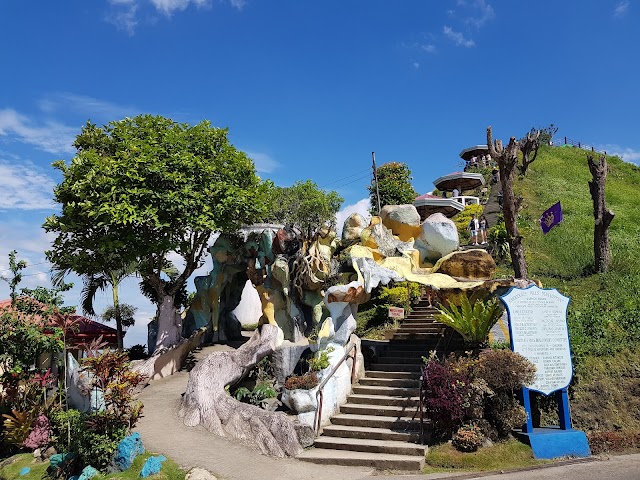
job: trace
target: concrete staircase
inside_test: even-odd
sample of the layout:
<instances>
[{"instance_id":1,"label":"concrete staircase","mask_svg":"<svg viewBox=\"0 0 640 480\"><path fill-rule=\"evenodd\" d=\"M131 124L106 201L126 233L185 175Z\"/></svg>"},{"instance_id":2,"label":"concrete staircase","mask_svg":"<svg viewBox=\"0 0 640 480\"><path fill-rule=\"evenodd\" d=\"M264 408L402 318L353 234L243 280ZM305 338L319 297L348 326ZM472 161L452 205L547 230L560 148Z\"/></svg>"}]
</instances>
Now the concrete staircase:
<instances>
[{"instance_id":1,"label":"concrete staircase","mask_svg":"<svg viewBox=\"0 0 640 480\"><path fill-rule=\"evenodd\" d=\"M422 300L404 320L383 353L373 361L358 384L353 386L352 393L336 415L331 418L331 425L326 426L315 442L315 447L306 451L297 458L301 460L317 463L372 467L378 469L409 470L419 470L423 467L427 446L420 444L419 384L423 356L427 356L432 349L437 349L442 353L449 338L449 329L432 318L436 310ZM429 422L425 420L425 443L429 438Z\"/></svg>"}]
</instances>

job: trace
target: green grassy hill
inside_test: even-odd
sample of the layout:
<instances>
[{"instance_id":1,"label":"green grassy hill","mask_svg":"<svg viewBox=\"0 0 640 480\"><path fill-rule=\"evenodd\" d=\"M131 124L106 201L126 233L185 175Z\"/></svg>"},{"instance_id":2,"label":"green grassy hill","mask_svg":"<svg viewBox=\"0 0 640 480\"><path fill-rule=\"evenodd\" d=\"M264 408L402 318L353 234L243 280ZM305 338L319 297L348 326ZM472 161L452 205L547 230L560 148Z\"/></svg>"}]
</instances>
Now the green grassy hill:
<instances>
[{"instance_id":1,"label":"green grassy hill","mask_svg":"<svg viewBox=\"0 0 640 480\"><path fill-rule=\"evenodd\" d=\"M546 288L555 288L570 297L569 322L575 369L572 404L574 421L578 427L590 430L640 430L640 168L615 157L608 157L608 174L606 188L607 206L616 214L609 231L613 258L610 271L605 274L593 274L593 208L588 186L591 179L584 150L564 147L542 147L536 160L530 167L525 177L516 180L515 189L525 200L520 222L525 245L530 277L539 279ZM564 220L546 235L541 232L538 221L542 213L557 201L562 203Z\"/></svg>"}]
</instances>

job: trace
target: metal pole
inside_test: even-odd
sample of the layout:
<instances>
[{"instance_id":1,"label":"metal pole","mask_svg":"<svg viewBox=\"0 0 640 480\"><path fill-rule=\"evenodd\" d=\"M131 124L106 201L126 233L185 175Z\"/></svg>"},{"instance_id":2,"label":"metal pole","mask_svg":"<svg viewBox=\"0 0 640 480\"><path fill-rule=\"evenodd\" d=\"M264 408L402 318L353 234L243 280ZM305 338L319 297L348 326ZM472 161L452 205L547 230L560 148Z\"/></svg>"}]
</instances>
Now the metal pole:
<instances>
[{"instance_id":1,"label":"metal pole","mask_svg":"<svg viewBox=\"0 0 640 480\"><path fill-rule=\"evenodd\" d=\"M376 186L376 194L377 198L378 214L379 214L381 210L381 206L379 190L377 174L377 170L375 160L375 152L372 152L372 162L374 179Z\"/></svg>"}]
</instances>

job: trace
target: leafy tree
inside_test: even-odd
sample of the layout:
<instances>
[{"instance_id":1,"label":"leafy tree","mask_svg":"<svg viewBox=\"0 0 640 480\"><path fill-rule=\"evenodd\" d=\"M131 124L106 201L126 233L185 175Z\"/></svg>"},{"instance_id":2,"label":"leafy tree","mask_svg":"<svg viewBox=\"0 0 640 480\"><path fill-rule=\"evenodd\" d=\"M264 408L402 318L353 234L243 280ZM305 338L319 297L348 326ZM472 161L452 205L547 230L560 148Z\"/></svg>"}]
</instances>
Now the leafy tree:
<instances>
[{"instance_id":1,"label":"leafy tree","mask_svg":"<svg viewBox=\"0 0 640 480\"><path fill-rule=\"evenodd\" d=\"M391 162L383 165L377 169L378 190L380 195L380 206L381 208L387 205L392 205L413 204L417 194L411 183L411 171L406 163ZM370 194L371 208L370 212L374 215L378 214L377 207L377 192L374 180L367 188Z\"/></svg>"},{"instance_id":2,"label":"leafy tree","mask_svg":"<svg viewBox=\"0 0 640 480\"><path fill-rule=\"evenodd\" d=\"M269 212L265 218L270 222L296 226L309 236L313 231L327 223L335 224L337 214L343 200L336 191L322 191L312 180L297 181L292 187L272 187L270 198Z\"/></svg>"},{"instance_id":3,"label":"leafy tree","mask_svg":"<svg viewBox=\"0 0 640 480\"><path fill-rule=\"evenodd\" d=\"M158 306L159 331L157 347L168 347L180 341L180 318L177 313L176 296L184 287L189 276L203 263L212 232L231 232L263 215L266 186L257 176L252 161L229 143L226 129L215 128L206 120L194 126L177 123L161 116L142 115L112 122L102 128L87 122L74 143L77 153L68 166L63 160L53 164L63 174L63 180L54 190L55 199L62 205L61 213L47 218L44 229L58 234L47 256L56 268L73 271L81 275L95 275L120 269L134 261L140 266L139 273L154 291ZM184 268L173 278L166 279L162 273L168 254L174 252L184 259Z\"/></svg>"},{"instance_id":4,"label":"leafy tree","mask_svg":"<svg viewBox=\"0 0 640 480\"><path fill-rule=\"evenodd\" d=\"M63 306L64 302L64 299L60 293L68 291L73 287L73 283L68 283L60 282L55 288L49 288L38 286L34 289L24 288L21 289L21 297L27 297L58 311L63 314L73 314L76 310L76 306ZM22 311L29 313L37 313L28 311L33 304L28 301L22 302L18 301L17 307Z\"/></svg>"},{"instance_id":5,"label":"leafy tree","mask_svg":"<svg viewBox=\"0 0 640 480\"><path fill-rule=\"evenodd\" d=\"M10 295L12 306L15 302L16 298L16 290L18 286L22 279L22 275L21 271L27 267L27 264L25 260L16 261L17 252L18 251L14 250L9 253L9 268L11 272L12 276L11 278L4 276L0 276L0 279L8 283L11 293Z\"/></svg>"},{"instance_id":6,"label":"leafy tree","mask_svg":"<svg viewBox=\"0 0 640 480\"><path fill-rule=\"evenodd\" d=\"M135 313L137 309L136 307L125 303L119 303L117 309L115 305L107 307L101 315L102 320L107 322L116 321L120 321L122 327L129 327L135 325Z\"/></svg>"}]
</instances>

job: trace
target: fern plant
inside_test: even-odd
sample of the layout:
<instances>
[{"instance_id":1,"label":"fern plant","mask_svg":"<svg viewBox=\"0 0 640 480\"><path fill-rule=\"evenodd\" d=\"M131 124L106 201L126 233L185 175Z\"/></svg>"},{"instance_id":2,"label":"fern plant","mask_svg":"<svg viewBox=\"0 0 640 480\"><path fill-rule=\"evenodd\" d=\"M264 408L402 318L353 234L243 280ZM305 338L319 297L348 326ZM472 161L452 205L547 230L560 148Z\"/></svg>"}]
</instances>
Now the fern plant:
<instances>
[{"instance_id":1,"label":"fern plant","mask_svg":"<svg viewBox=\"0 0 640 480\"><path fill-rule=\"evenodd\" d=\"M469 299L466 295L462 295L459 307L450 303L448 307L440 308L436 319L442 323L456 330L464 339L468 343L475 346L480 346L487 342L490 330L502 315L502 309L495 299L487 301L479 300L473 296Z\"/></svg>"}]
</instances>

